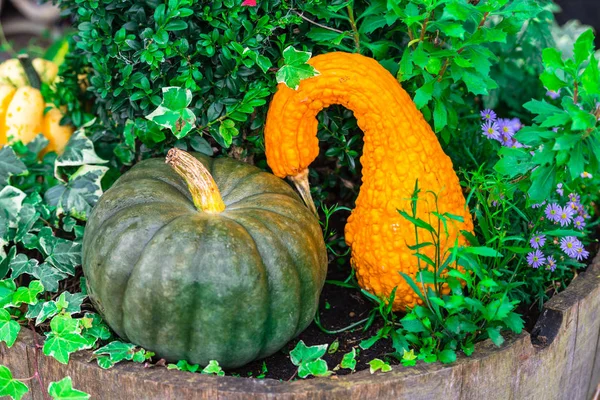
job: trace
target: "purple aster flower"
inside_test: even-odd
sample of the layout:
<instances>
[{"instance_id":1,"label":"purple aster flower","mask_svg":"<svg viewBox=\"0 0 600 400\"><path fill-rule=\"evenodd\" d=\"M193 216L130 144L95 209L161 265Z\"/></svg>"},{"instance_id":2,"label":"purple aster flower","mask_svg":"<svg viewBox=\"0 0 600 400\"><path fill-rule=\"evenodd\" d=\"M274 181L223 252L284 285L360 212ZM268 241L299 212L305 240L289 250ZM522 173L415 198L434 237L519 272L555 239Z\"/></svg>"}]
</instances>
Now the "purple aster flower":
<instances>
[{"instance_id":1,"label":"purple aster flower","mask_svg":"<svg viewBox=\"0 0 600 400\"><path fill-rule=\"evenodd\" d=\"M581 206L581 204L577 202L571 201L567 203L567 207L572 209L574 212L578 212Z\"/></svg>"},{"instance_id":2,"label":"purple aster flower","mask_svg":"<svg viewBox=\"0 0 600 400\"><path fill-rule=\"evenodd\" d=\"M570 193L568 196L569 200L572 202L579 203L580 201L580 196L576 193Z\"/></svg>"},{"instance_id":3,"label":"purple aster flower","mask_svg":"<svg viewBox=\"0 0 600 400\"><path fill-rule=\"evenodd\" d=\"M594 176L590 173L585 171L580 174L581 178L588 179L594 178L592 177Z\"/></svg>"},{"instance_id":4,"label":"purple aster flower","mask_svg":"<svg viewBox=\"0 0 600 400\"><path fill-rule=\"evenodd\" d=\"M547 270L548 269L553 272L556 268L556 261L553 256L549 256L546 261L547 266Z\"/></svg>"},{"instance_id":5,"label":"purple aster flower","mask_svg":"<svg viewBox=\"0 0 600 400\"><path fill-rule=\"evenodd\" d=\"M499 136L500 137L498 124L494 121L489 120L483 124L482 125L483 134L489 139L492 139L499 140Z\"/></svg>"},{"instance_id":6,"label":"purple aster flower","mask_svg":"<svg viewBox=\"0 0 600 400\"><path fill-rule=\"evenodd\" d=\"M560 225L563 226L570 224L572 220L574 213L573 209L571 208L567 205L567 206L561 208L561 210L559 213L558 218L558 222L560 222Z\"/></svg>"},{"instance_id":7,"label":"purple aster flower","mask_svg":"<svg viewBox=\"0 0 600 400\"><path fill-rule=\"evenodd\" d=\"M546 206L545 210L545 214L547 219L555 222L558 222L559 214L561 212L561 208L558 204L554 203L551 203Z\"/></svg>"},{"instance_id":8,"label":"purple aster flower","mask_svg":"<svg viewBox=\"0 0 600 400\"><path fill-rule=\"evenodd\" d=\"M536 209L541 207L546 204L546 201L541 202L543 203L533 204L532 203L531 208Z\"/></svg>"},{"instance_id":9,"label":"purple aster flower","mask_svg":"<svg viewBox=\"0 0 600 400\"><path fill-rule=\"evenodd\" d=\"M535 234L530 240L530 244L533 249L538 249L544 246L544 245L546 241L546 236L543 234Z\"/></svg>"},{"instance_id":10,"label":"purple aster flower","mask_svg":"<svg viewBox=\"0 0 600 400\"><path fill-rule=\"evenodd\" d=\"M548 90L546 94L549 97L554 100L559 98L560 96L560 88L558 91L554 91Z\"/></svg>"},{"instance_id":11,"label":"purple aster flower","mask_svg":"<svg viewBox=\"0 0 600 400\"><path fill-rule=\"evenodd\" d=\"M578 247L575 251L575 258L579 261L581 261L583 259L587 259L589 256L589 252L582 246L580 247Z\"/></svg>"},{"instance_id":12,"label":"purple aster flower","mask_svg":"<svg viewBox=\"0 0 600 400\"><path fill-rule=\"evenodd\" d=\"M546 258L543 253L539 250L535 250L534 252L530 252L527 256L527 260L528 264L534 268L537 268L544 264L546 260Z\"/></svg>"},{"instance_id":13,"label":"purple aster flower","mask_svg":"<svg viewBox=\"0 0 600 400\"><path fill-rule=\"evenodd\" d=\"M522 127L523 126L519 118L512 118L510 121L511 126L514 132L515 132L519 131Z\"/></svg>"},{"instance_id":14,"label":"purple aster flower","mask_svg":"<svg viewBox=\"0 0 600 400\"><path fill-rule=\"evenodd\" d=\"M560 184L557 184L557 187L556 192L561 196L565 195L564 194L563 184L562 183L558 183Z\"/></svg>"},{"instance_id":15,"label":"purple aster flower","mask_svg":"<svg viewBox=\"0 0 600 400\"><path fill-rule=\"evenodd\" d=\"M577 238L572 236L567 237L563 237L560 242L560 247L563 252L569 257L574 258L577 256L577 249L584 246Z\"/></svg>"},{"instance_id":16,"label":"purple aster flower","mask_svg":"<svg viewBox=\"0 0 600 400\"><path fill-rule=\"evenodd\" d=\"M573 220L574 227L580 230L582 230L584 229L586 225L585 220L582 216L578 216Z\"/></svg>"},{"instance_id":17,"label":"purple aster flower","mask_svg":"<svg viewBox=\"0 0 600 400\"><path fill-rule=\"evenodd\" d=\"M508 147L512 147L514 143L515 142L511 136L506 135L502 135L499 141L501 142L503 146Z\"/></svg>"},{"instance_id":18,"label":"purple aster flower","mask_svg":"<svg viewBox=\"0 0 600 400\"><path fill-rule=\"evenodd\" d=\"M516 140L513 139L513 142L511 147L514 148L524 148L525 146Z\"/></svg>"},{"instance_id":19,"label":"purple aster flower","mask_svg":"<svg viewBox=\"0 0 600 400\"><path fill-rule=\"evenodd\" d=\"M496 113L491 109L486 109L482 111L481 111L480 115L484 121L495 121L497 117Z\"/></svg>"},{"instance_id":20,"label":"purple aster flower","mask_svg":"<svg viewBox=\"0 0 600 400\"><path fill-rule=\"evenodd\" d=\"M510 137L514 136L515 131L514 130L512 125L511 120L502 118L497 120L498 126L499 126L501 135Z\"/></svg>"}]
</instances>

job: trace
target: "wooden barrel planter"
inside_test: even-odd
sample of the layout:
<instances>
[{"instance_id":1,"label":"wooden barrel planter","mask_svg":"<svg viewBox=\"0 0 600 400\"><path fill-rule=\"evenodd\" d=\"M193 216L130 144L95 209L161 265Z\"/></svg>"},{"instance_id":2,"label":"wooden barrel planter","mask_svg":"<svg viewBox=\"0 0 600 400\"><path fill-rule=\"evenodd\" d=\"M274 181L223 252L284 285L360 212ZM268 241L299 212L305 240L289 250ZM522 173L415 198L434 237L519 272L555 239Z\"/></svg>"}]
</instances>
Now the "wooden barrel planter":
<instances>
[{"instance_id":1,"label":"wooden barrel planter","mask_svg":"<svg viewBox=\"0 0 600 400\"><path fill-rule=\"evenodd\" d=\"M592 399L600 381L600 254L585 273L580 274L567 289L548 301L531 335L527 332L509 337L500 349L487 341L478 344L472 357L461 357L452 365L418 363L417 367L407 368L395 365L392 372L371 374L367 370L344 376L284 382L243 378L210 376L165 369L161 367L144 368L141 364L122 363L108 370L99 368L88 351L76 353L66 366L49 357L39 356L39 369L46 383L71 375L74 387L91 394L95 399L245 399L377 399L508 399ZM0 348L0 363L9 367L15 377L33 376L34 354L33 333L25 329L12 349ZM43 399L39 386L33 382L26 398Z\"/></svg>"}]
</instances>

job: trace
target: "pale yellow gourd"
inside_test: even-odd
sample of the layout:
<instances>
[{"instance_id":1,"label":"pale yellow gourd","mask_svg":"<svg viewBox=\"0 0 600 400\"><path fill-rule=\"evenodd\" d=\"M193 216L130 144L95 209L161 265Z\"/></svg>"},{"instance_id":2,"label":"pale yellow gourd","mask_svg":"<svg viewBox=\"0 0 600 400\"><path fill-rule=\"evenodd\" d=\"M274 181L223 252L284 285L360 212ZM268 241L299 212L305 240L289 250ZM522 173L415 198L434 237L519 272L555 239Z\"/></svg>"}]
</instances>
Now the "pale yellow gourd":
<instances>
[{"instance_id":1,"label":"pale yellow gourd","mask_svg":"<svg viewBox=\"0 0 600 400\"><path fill-rule=\"evenodd\" d=\"M59 125L63 116L62 112L51 104L46 103L41 93L38 89L23 83L20 79L24 69L19 64L19 60L8 60L0 66L0 146L18 141L25 143L32 141L39 133L43 134L49 141L48 146L44 149L44 153L54 151L61 154L65 147L73 131L71 126ZM57 75L51 70L49 74L39 76L43 82L50 78L54 81ZM18 62L20 70L13 65L12 61ZM31 64L35 65L36 58ZM37 73L39 68L35 68ZM49 107L49 111L44 112Z\"/></svg>"}]
</instances>

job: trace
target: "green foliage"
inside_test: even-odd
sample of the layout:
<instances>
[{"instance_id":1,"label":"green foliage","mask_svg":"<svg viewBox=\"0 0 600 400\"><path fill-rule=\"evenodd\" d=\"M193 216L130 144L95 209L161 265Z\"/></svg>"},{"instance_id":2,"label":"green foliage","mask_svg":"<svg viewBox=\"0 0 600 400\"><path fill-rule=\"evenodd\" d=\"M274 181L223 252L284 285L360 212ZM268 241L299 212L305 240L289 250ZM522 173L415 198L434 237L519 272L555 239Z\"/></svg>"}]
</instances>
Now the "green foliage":
<instances>
[{"instance_id":1,"label":"green foliage","mask_svg":"<svg viewBox=\"0 0 600 400\"><path fill-rule=\"evenodd\" d=\"M189 364L186 360L181 360L174 364L168 364L167 367L169 369L175 369L183 371L192 372L196 372L200 371L200 373L205 374L210 374L224 377L225 373L222 369L219 364L216 360L210 360L208 364L205 368L201 369L200 365L194 364ZM266 364L263 363L263 371L266 372Z\"/></svg>"},{"instance_id":2,"label":"green foliage","mask_svg":"<svg viewBox=\"0 0 600 400\"><path fill-rule=\"evenodd\" d=\"M311 52L298 51L291 46L283 50L284 64L277 73L276 77L278 83L283 83L287 86L295 90L298 89L301 80L309 78L318 75L319 73L316 69L307 63L311 56Z\"/></svg>"},{"instance_id":3,"label":"green foliage","mask_svg":"<svg viewBox=\"0 0 600 400\"><path fill-rule=\"evenodd\" d=\"M600 137L598 126L600 91L600 73L598 67L599 60L595 57L592 31L588 30L579 36L574 44L573 57L563 61L561 53L552 47L544 49L543 56L544 71L539 78L548 89L563 94L560 98L551 102L543 100L532 100L524 104L524 108L534 114L534 124L519 131L515 137L529 147L521 149L504 149L500 150L501 160L494 166L498 172L518 182L517 188L528 194L531 203L539 203L546 199L558 183L564 183L578 186L584 184L585 174L600 169ZM598 185L594 179L591 186Z\"/></svg>"},{"instance_id":4,"label":"green foliage","mask_svg":"<svg viewBox=\"0 0 600 400\"><path fill-rule=\"evenodd\" d=\"M14 379L11 372L6 366L0 365L0 396L8 396L16 400L20 400L30 389L23 383L16 379Z\"/></svg>"},{"instance_id":5,"label":"green foliage","mask_svg":"<svg viewBox=\"0 0 600 400\"><path fill-rule=\"evenodd\" d=\"M70 377L66 377L58 382L51 382L48 388L48 392L53 400L86 400L90 398L90 395L84 392L74 389L72 385L72 381Z\"/></svg>"},{"instance_id":6,"label":"green foliage","mask_svg":"<svg viewBox=\"0 0 600 400\"><path fill-rule=\"evenodd\" d=\"M358 350L354 347L351 351L345 354L344 355L341 362L339 366L340 368L355 370L357 363L356 357L358 353Z\"/></svg>"},{"instance_id":7,"label":"green foliage","mask_svg":"<svg viewBox=\"0 0 600 400\"><path fill-rule=\"evenodd\" d=\"M144 363L154 355L154 352L149 352L132 344L119 341L114 341L94 351L94 354L97 355L97 362L100 367L106 369L110 368L115 364L122 361L127 360L140 363Z\"/></svg>"},{"instance_id":8,"label":"green foliage","mask_svg":"<svg viewBox=\"0 0 600 400\"><path fill-rule=\"evenodd\" d=\"M392 370L392 367L386 362L377 358L375 358L368 363L370 367L370 373L372 374L378 371L380 371L383 373L388 372Z\"/></svg>"},{"instance_id":9,"label":"green foliage","mask_svg":"<svg viewBox=\"0 0 600 400\"><path fill-rule=\"evenodd\" d=\"M415 226L416 243L412 247L419 269L415 279L401 272L402 276L419 296L422 303L409 310L398 322L391 308L394 297L394 291L389 299L379 300L379 314L384 320L384 325L373 337L363 340L360 345L363 349L368 348L381 339L390 338L395 351L394 356L406 366L415 365L416 361L451 363L456 360L456 352L460 350L469 356L473 351L474 343L489 338L497 345L501 345L504 340L501 332L507 329L519 334L523 327L523 321L515 311L519 301L511 299L508 292L521 285L494 273L494 260L507 260L497 249L472 243L469 247L456 246L442 253L441 248L447 239L446 226L454 221L461 221L462 217L455 216L438 209L431 213L431 221L426 221L417 217L418 201L423 198L417 183L412 198L410 211L398 211L405 219ZM435 255L432 259L422 252L427 248L432 248ZM437 196L429 191L425 196L430 196L437 206ZM443 292L445 285L450 289L450 293ZM377 301L376 297L365 292L367 296ZM382 366L378 361L375 366ZM427 237L421 236L423 231ZM377 369L371 364L372 370Z\"/></svg>"},{"instance_id":10,"label":"green foliage","mask_svg":"<svg viewBox=\"0 0 600 400\"><path fill-rule=\"evenodd\" d=\"M291 362L298 367L298 376L301 378L305 378L310 375L317 376L327 376L332 373L328 368L326 361L321 358L326 352L328 347L328 344L311 346L306 346L304 342L301 339L290 353Z\"/></svg>"}]
</instances>

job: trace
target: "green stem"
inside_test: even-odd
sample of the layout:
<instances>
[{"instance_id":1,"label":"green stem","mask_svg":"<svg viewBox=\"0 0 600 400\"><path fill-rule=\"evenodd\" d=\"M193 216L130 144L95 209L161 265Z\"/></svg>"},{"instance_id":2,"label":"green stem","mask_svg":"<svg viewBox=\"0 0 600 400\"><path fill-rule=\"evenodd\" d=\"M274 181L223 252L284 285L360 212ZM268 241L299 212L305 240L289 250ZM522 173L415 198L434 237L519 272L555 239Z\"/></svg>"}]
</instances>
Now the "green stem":
<instances>
[{"instance_id":1,"label":"green stem","mask_svg":"<svg viewBox=\"0 0 600 400\"><path fill-rule=\"evenodd\" d=\"M355 43L355 47L357 52L360 53L360 38L357 26L355 20L352 7L349 4L347 7L349 17L353 32L353 35Z\"/></svg>"},{"instance_id":2,"label":"green stem","mask_svg":"<svg viewBox=\"0 0 600 400\"><path fill-rule=\"evenodd\" d=\"M33 66L31 58L26 54L18 54L18 59L21 64L23 68L28 81L31 87L39 90L41 87L41 80L37 72Z\"/></svg>"},{"instance_id":3,"label":"green stem","mask_svg":"<svg viewBox=\"0 0 600 400\"><path fill-rule=\"evenodd\" d=\"M317 313L315 317L315 322L318 327L325 333L331 335L341 333L356 327L368 321L369 319L368 317L345 327L337 330L329 330L323 327L320 322L320 318L318 312Z\"/></svg>"},{"instance_id":4,"label":"green stem","mask_svg":"<svg viewBox=\"0 0 600 400\"><path fill-rule=\"evenodd\" d=\"M173 148L167 153L166 163L170 165L175 171L180 176L185 180L192 197L194 204L199 211L203 211L209 213L219 213L225 210L225 205L221 197L218 187L209 172L202 163L188 153L177 148Z\"/></svg>"}]
</instances>

